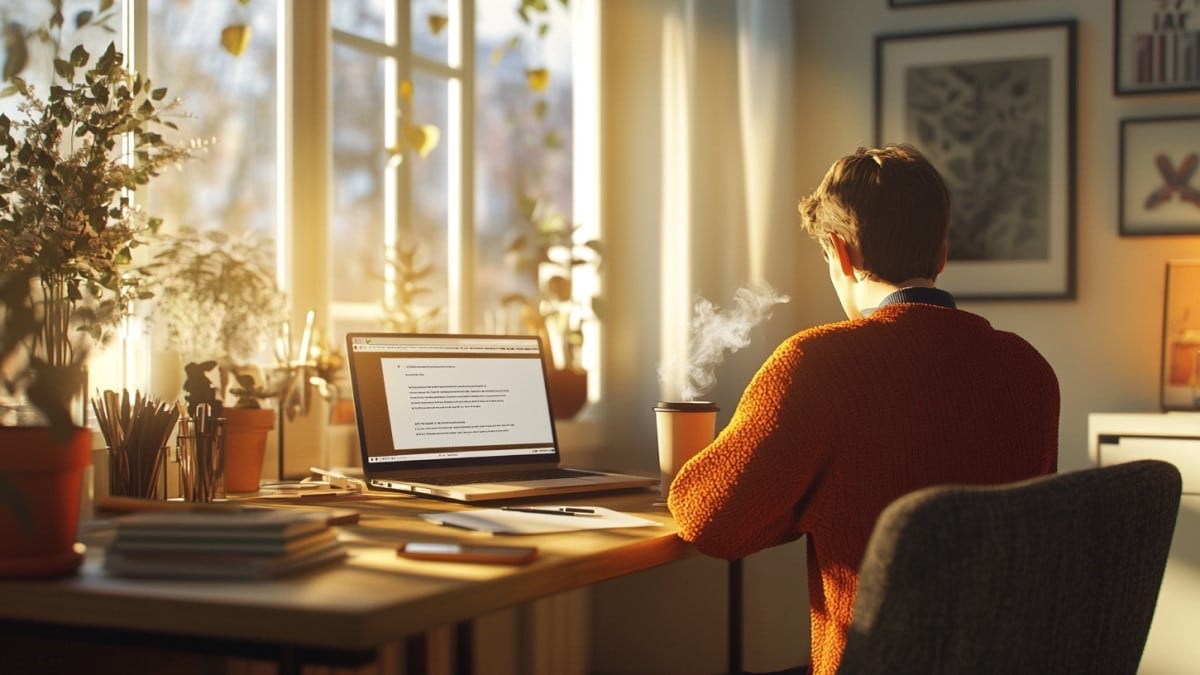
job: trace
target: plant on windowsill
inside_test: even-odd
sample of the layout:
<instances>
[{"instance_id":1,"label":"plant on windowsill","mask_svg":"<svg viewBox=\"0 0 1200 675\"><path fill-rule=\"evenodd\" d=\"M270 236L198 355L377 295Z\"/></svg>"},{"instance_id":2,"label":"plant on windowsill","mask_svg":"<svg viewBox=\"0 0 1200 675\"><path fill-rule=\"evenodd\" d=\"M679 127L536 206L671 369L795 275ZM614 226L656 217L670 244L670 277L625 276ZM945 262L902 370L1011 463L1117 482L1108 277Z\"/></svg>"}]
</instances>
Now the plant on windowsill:
<instances>
[{"instance_id":1,"label":"plant on windowsill","mask_svg":"<svg viewBox=\"0 0 1200 675\"><path fill-rule=\"evenodd\" d=\"M519 233L512 239L507 250L507 257L518 271L532 276L537 289L536 297L516 292L505 296L503 303L518 305L525 328L541 336L549 356L547 367L555 417L570 420L587 402L587 372L584 368L582 354L585 324L603 318L603 299L597 295L586 295L580 291L580 280L584 270L591 274L598 272L602 257L601 243L595 240L582 240L577 236L580 226L573 224L544 203L535 203L528 210L532 231Z\"/></svg>"},{"instance_id":2,"label":"plant on windowsill","mask_svg":"<svg viewBox=\"0 0 1200 675\"><path fill-rule=\"evenodd\" d=\"M81 426L86 410L86 365L90 347L107 339L128 311L130 299L144 296L129 265L133 251L158 225L132 201L132 194L164 169L187 159L198 146L171 144L158 133L161 127L174 127L168 116L179 104L141 75L124 68L124 57L111 42L98 59L78 45L63 59L61 3L51 1L51 19L28 34L17 24L6 25L5 95L18 95L17 116L0 115L0 274L4 285L3 382L12 402L16 425L0 428L0 576L52 576L74 572L81 559L75 545L83 470L90 461L90 432ZM31 50L41 42L52 46L53 77L44 97L20 76ZM103 24L115 16L112 0L101 0L99 11L81 11L75 18L76 30Z\"/></svg>"},{"instance_id":3,"label":"plant on windowsill","mask_svg":"<svg viewBox=\"0 0 1200 675\"><path fill-rule=\"evenodd\" d=\"M286 297L276 282L270 262L271 241L249 233L237 237L222 231L185 228L175 234L163 235L150 264L143 268L157 303L151 321L162 326L169 346L180 353L186 375L185 389L199 391L212 370L216 370L212 402L226 420L226 489L231 492L257 491L261 477L267 434L274 427L275 411L260 401L278 396L278 387L271 384L250 361L273 345L286 318ZM232 397L234 405L225 405Z\"/></svg>"}]
</instances>

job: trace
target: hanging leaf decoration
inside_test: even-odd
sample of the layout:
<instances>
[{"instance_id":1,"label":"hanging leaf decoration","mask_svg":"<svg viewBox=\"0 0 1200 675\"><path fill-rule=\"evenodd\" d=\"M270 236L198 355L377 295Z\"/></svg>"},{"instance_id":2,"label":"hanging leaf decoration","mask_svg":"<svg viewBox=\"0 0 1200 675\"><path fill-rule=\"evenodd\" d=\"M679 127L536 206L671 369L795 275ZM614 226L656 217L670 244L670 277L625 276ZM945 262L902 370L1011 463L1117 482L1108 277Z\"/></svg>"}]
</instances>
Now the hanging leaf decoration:
<instances>
[{"instance_id":1,"label":"hanging leaf decoration","mask_svg":"<svg viewBox=\"0 0 1200 675\"><path fill-rule=\"evenodd\" d=\"M406 123L403 128L403 137L406 144L423 158L427 156L438 144L440 140L440 130L434 124L418 125Z\"/></svg>"},{"instance_id":2,"label":"hanging leaf decoration","mask_svg":"<svg viewBox=\"0 0 1200 675\"><path fill-rule=\"evenodd\" d=\"M528 87L535 92L544 92L548 87L550 78L548 69L542 68L527 69L526 74Z\"/></svg>"},{"instance_id":3,"label":"hanging leaf decoration","mask_svg":"<svg viewBox=\"0 0 1200 675\"><path fill-rule=\"evenodd\" d=\"M247 47L251 36L251 27L245 24L232 24L227 26L222 30L220 40L222 47L236 58L241 56Z\"/></svg>"},{"instance_id":4,"label":"hanging leaf decoration","mask_svg":"<svg viewBox=\"0 0 1200 675\"><path fill-rule=\"evenodd\" d=\"M496 66L510 51L514 51L521 45L521 38L518 36L514 36L504 43L493 49L490 56L491 64Z\"/></svg>"},{"instance_id":5,"label":"hanging leaf decoration","mask_svg":"<svg viewBox=\"0 0 1200 675\"><path fill-rule=\"evenodd\" d=\"M427 18L427 20L431 33L435 36L439 35L445 28L448 24L448 17L441 14L430 14Z\"/></svg>"}]
</instances>

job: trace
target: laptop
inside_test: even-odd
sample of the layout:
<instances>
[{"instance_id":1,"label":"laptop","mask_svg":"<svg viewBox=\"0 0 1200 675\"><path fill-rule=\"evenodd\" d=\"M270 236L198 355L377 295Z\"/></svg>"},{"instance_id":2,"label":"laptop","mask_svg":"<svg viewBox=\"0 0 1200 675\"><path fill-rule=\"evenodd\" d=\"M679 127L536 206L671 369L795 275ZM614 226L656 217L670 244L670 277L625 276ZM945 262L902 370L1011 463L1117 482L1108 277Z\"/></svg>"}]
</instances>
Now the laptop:
<instances>
[{"instance_id":1,"label":"laptop","mask_svg":"<svg viewBox=\"0 0 1200 675\"><path fill-rule=\"evenodd\" d=\"M658 478L568 468L562 466L550 400L543 347L538 336L348 332L347 351L357 419L364 477L369 487L468 502L499 500L644 487L657 484Z\"/></svg>"}]
</instances>

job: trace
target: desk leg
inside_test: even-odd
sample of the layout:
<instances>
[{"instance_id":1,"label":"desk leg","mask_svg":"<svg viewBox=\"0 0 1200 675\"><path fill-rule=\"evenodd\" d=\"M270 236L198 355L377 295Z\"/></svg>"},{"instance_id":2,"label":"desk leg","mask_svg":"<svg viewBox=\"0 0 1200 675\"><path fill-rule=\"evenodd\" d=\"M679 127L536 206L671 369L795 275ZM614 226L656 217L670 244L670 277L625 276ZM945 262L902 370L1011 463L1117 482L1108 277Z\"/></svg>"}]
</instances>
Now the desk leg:
<instances>
[{"instance_id":1,"label":"desk leg","mask_svg":"<svg viewBox=\"0 0 1200 675\"><path fill-rule=\"evenodd\" d=\"M406 675L425 675L428 671L429 653L427 636L423 634L411 636L405 640L404 654Z\"/></svg>"},{"instance_id":2,"label":"desk leg","mask_svg":"<svg viewBox=\"0 0 1200 675\"><path fill-rule=\"evenodd\" d=\"M454 653L455 675L473 675L473 649L474 645L473 624L468 620L456 624L454 628Z\"/></svg>"},{"instance_id":3,"label":"desk leg","mask_svg":"<svg viewBox=\"0 0 1200 675\"><path fill-rule=\"evenodd\" d=\"M295 649L285 647L280 650L277 656L277 675L300 675L302 668Z\"/></svg>"},{"instance_id":4,"label":"desk leg","mask_svg":"<svg viewBox=\"0 0 1200 675\"><path fill-rule=\"evenodd\" d=\"M728 672L732 675L741 675L743 662L743 559L735 559L728 562Z\"/></svg>"}]
</instances>

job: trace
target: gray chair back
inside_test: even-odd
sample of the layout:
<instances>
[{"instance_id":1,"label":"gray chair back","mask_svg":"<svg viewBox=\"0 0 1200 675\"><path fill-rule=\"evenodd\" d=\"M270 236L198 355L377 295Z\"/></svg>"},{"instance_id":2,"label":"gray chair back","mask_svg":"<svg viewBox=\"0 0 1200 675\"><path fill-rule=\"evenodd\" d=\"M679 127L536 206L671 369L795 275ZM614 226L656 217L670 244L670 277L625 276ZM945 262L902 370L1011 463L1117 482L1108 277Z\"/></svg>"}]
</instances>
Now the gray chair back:
<instances>
[{"instance_id":1,"label":"gray chair back","mask_svg":"<svg viewBox=\"0 0 1200 675\"><path fill-rule=\"evenodd\" d=\"M1180 501L1181 477L1174 464L1155 460L1140 461L1057 474L999 486L939 486L920 490L896 500L879 516L860 569L858 594L840 674L1027 673L1135 673L1142 655L1167 560Z\"/></svg>"}]
</instances>

